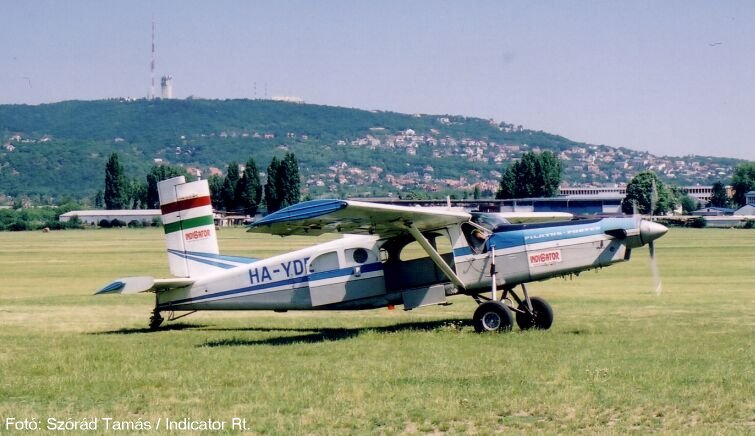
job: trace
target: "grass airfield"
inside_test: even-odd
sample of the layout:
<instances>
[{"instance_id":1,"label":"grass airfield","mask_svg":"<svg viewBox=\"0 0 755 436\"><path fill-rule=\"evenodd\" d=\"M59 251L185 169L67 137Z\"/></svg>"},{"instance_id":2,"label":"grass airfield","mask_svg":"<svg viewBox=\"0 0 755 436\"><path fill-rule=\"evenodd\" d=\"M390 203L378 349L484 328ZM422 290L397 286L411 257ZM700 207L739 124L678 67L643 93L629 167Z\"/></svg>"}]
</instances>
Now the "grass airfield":
<instances>
[{"instance_id":1,"label":"grass airfield","mask_svg":"<svg viewBox=\"0 0 755 436\"><path fill-rule=\"evenodd\" d=\"M634 251L632 261L577 277L531 284L529 293L546 297L556 311L553 329L494 335L475 335L469 319L476 305L469 297L452 297L452 306L423 308L409 312L388 309L354 312L203 312L169 324L159 333L145 329L154 295L91 296L98 289L115 278L132 275L168 276L162 229L112 230L0 233L0 433L17 433L6 427L6 418L37 420L43 433L50 418L62 421L109 417L126 423L149 422L153 430L166 420L223 420L228 434L232 418L245 419L249 433L313 434L478 433L530 432L615 434L657 432L685 434L753 434L755 424L755 230L673 229L655 244L664 287L661 297L654 294L646 248ZM255 235L234 228L218 233L223 253L265 257L326 239Z\"/></svg>"}]
</instances>

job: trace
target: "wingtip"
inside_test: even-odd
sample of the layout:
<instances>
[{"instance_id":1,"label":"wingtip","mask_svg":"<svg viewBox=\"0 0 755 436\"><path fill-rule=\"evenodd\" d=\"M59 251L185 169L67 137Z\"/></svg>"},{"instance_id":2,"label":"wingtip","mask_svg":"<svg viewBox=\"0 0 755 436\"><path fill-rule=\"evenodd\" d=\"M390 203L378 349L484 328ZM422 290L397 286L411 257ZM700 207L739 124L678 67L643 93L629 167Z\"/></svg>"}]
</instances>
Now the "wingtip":
<instances>
[{"instance_id":1,"label":"wingtip","mask_svg":"<svg viewBox=\"0 0 755 436\"><path fill-rule=\"evenodd\" d=\"M95 293L94 295L100 295L120 292L124 288L126 284L122 281L116 281L107 285Z\"/></svg>"}]
</instances>

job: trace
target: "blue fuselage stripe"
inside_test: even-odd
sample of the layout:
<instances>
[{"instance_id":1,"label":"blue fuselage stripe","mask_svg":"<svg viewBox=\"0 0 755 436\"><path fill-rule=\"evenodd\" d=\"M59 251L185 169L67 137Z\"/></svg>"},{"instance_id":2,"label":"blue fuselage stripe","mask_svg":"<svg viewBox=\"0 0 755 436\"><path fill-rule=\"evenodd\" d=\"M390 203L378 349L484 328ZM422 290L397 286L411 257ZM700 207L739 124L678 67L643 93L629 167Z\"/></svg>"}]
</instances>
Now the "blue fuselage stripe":
<instances>
[{"instance_id":1,"label":"blue fuselage stripe","mask_svg":"<svg viewBox=\"0 0 755 436\"><path fill-rule=\"evenodd\" d=\"M301 283L310 282L339 277L346 277L354 274L354 267L351 267L334 270L321 272L272 282L219 292L207 295L192 297L161 304L158 307L163 308L172 306L205 300L210 298L214 298L269 289L283 286L294 285ZM361 265L361 272L365 273L379 271L383 271L382 263L377 262L375 263Z\"/></svg>"}]
</instances>

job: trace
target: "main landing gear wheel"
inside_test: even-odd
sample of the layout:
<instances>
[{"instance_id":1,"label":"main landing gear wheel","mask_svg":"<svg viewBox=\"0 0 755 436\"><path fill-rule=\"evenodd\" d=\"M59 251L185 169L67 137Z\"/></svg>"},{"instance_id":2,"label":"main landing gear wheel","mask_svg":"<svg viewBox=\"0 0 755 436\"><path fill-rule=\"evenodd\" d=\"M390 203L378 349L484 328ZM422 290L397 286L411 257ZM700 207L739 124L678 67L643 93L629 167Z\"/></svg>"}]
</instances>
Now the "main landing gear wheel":
<instances>
[{"instance_id":1,"label":"main landing gear wheel","mask_svg":"<svg viewBox=\"0 0 755 436\"><path fill-rule=\"evenodd\" d=\"M539 297L531 297L530 300L532 307L532 314L529 310L526 301L522 301L519 306L516 315L516 322L521 330L536 329L546 330L550 328L553 322L554 315L551 306L543 299Z\"/></svg>"},{"instance_id":2,"label":"main landing gear wheel","mask_svg":"<svg viewBox=\"0 0 755 436\"><path fill-rule=\"evenodd\" d=\"M479 305L475 311L473 317L474 330L479 333L484 332L506 332L511 330L513 325L513 317L510 309L504 304L498 301L488 301Z\"/></svg>"}]
</instances>

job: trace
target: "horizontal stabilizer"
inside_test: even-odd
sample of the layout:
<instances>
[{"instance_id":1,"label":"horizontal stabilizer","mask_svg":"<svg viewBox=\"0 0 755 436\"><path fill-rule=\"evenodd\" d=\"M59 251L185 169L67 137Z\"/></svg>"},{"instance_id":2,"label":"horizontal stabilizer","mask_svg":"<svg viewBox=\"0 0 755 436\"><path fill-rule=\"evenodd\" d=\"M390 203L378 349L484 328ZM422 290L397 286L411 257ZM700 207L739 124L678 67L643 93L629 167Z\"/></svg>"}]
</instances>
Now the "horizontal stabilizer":
<instances>
[{"instance_id":1,"label":"horizontal stabilizer","mask_svg":"<svg viewBox=\"0 0 755 436\"><path fill-rule=\"evenodd\" d=\"M146 276L141 277L131 277L118 279L99 290L95 295L110 294L133 294L147 292L160 292L172 289L186 287L193 284L195 280L184 278L158 279Z\"/></svg>"}]
</instances>

